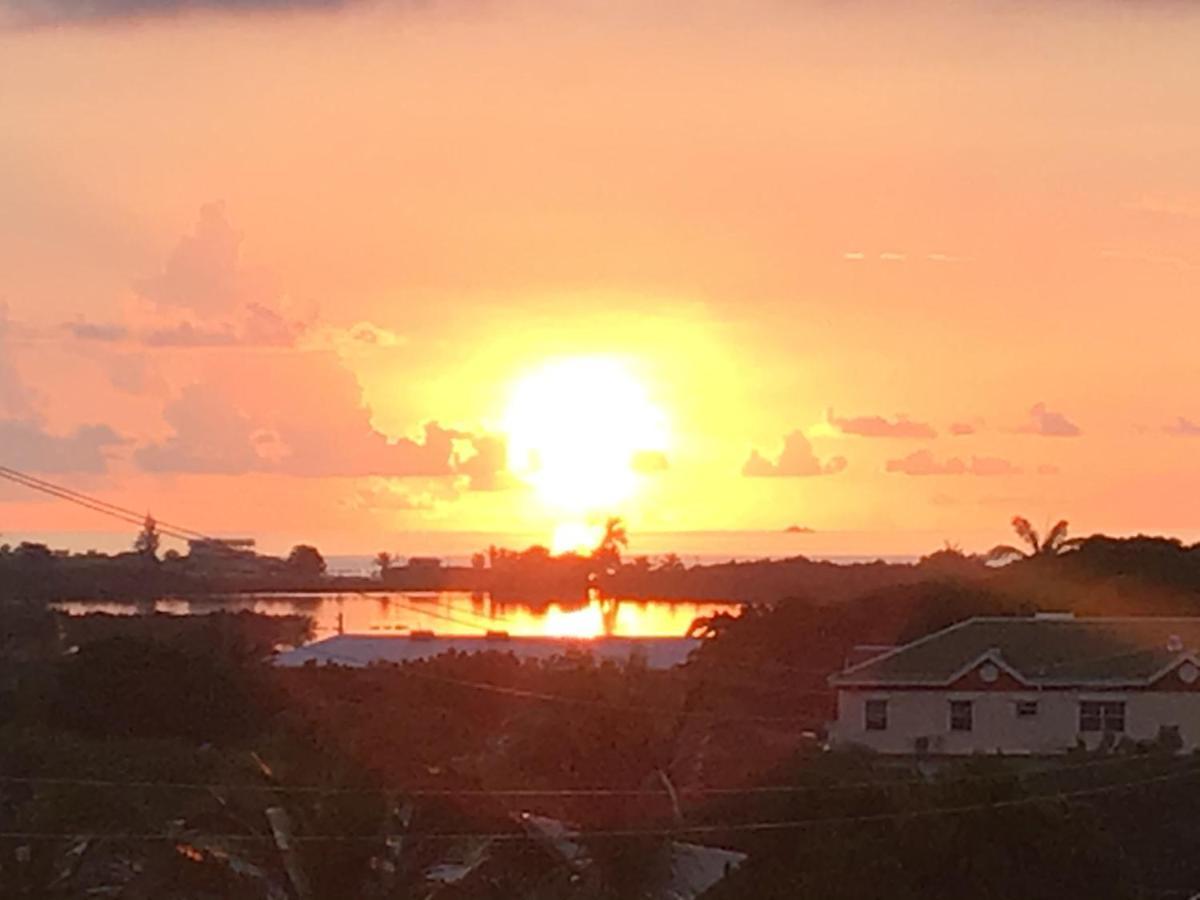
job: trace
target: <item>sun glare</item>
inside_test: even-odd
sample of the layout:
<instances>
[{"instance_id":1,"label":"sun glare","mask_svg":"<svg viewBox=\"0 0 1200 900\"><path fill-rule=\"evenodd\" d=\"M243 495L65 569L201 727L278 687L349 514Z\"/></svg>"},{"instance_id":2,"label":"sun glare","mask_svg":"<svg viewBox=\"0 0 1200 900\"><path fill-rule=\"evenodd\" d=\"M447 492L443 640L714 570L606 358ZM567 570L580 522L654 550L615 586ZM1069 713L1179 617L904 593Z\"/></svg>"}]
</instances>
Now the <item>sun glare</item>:
<instances>
[{"instance_id":1,"label":"sun glare","mask_svg":"<svg viewBox=\"0 0 1200 900\"><path fill-rule=\"evenodd\" d=\"M647 452L664 452L667 448L667 431L664 414L649 398L641 383L620 359L599 356L569 358L550 362L520 378L513 388L504 418L510 470L535 488L543 502L558 514L575 517L576 522L554 537L561 550L582 547L595 536L581 520L589 514L617 511L636 491L638 477L634 467L635 458Z\"/></svg>"}]
</instances>

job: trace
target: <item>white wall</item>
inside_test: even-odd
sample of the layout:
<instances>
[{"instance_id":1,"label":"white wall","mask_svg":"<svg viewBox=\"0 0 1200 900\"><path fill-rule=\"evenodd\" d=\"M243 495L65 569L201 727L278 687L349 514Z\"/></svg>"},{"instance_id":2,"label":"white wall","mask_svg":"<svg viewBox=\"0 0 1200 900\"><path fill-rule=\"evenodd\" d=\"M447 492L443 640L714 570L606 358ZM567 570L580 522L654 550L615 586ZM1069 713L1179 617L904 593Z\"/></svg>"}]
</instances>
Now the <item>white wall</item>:
<instances>
[{"instance_id":1,"label":"white wall","mask_svg":"<svg viewBox=\"0 0 1200 900\"><path fill-rule=\"evenodd\" d=\"M1136 740L1154 740L1161 725L1177 725L1186 750L1200 746L1200 692L1138 692L1058 690L1011 692L936 691L932 690L880 691L838 691L838 720L830 726L833 745L859 744L883 753L908 754L916 752L916 738L929 737L929 754L1008 753L1050 754L1063 752L1075 746L1081 735L1092 748L1102 739L1099 733L1080 735L1078 730L1079 702L1084 699L1124 701L1126 705L1125 735ZM951 732L949 720L949 700L970 700L974 703L972 732ZM864 706L867 699L888 700L888 728L882 732L865 730ZM1017 700L1038 700L1038 716L1022 719L1016 716Z\"/></svg>"}]
</instances>

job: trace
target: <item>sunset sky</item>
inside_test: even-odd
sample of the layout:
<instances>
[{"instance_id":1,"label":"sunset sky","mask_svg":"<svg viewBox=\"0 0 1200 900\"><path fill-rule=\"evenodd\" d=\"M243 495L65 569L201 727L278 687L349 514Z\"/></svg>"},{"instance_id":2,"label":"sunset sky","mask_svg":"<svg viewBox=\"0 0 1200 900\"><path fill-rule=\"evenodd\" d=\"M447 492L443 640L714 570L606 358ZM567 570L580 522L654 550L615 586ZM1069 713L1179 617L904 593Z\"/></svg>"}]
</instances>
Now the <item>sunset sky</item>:
<instances>
[{"instance_id":1,"label":"sunset sky","mask_svg":"<svg viewBox=\"0 0 1200 900\"><path fill-rule=\"evenodd\" d=\"M1007 537L1010 517L1070 518L1075 533L1156 531L1200 538L1200 5L1187 2L893 2L404 0L0 0L0 462L209 533L256 536L270 550L304 539L333 552L436 547L444 531L560 540L615 512L628 520L635 550L669 550L657 532L815 531L771 539L767 553L920 553L954 540L975 551ZM127 544L131 528L8 485L0 487L0 541L32 536L74 546ZM729 552L753 553L753 540L726 536Z\"/></svg>"}]
</instances>

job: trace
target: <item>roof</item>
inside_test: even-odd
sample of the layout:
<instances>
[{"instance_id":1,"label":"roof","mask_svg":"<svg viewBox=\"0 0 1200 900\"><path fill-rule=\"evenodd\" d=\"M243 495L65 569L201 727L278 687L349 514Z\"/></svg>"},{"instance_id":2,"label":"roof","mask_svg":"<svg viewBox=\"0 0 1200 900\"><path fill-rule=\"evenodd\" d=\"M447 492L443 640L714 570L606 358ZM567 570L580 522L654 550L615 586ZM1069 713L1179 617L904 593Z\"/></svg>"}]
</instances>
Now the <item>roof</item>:
<instances>
[{"instance_id":1,"label":"roof","mask_svg":"<svg viewBox=\"0 0 1200 900\"><path fill-rule=\"evenodd\" d=\"M1129 686L1149 684L1186 660L1195 664L1200 643L1200 618L1073 618L1068 615L1041 615L1030 618L1000 617L969 619L845 669L829 679L835 687L902 686L948 686L976 667L989 661L1021 683L1036 687L1084 685Z\"/></svg>"},{"instance_id":2,"label":"roof","mask_svg":"<svg viewBox=\"0 0 1200 900\"><path fill-rule=\"evenodd\" d=\"M599 660L626 662L635 657L641 657L649 668L664 669L683 664L701 639L681 637L657 637L639 638L617 637L578 639L532 636L450 636L362 635L346 634L328 638L279 654L274 664L287 667L302 666L309 662L361 667L376 663L400 663L433 658L449 652L468 654L484 652L511 653L522 659L547 659L575 652L587 653Z\"/></svg>"}]
</instances>

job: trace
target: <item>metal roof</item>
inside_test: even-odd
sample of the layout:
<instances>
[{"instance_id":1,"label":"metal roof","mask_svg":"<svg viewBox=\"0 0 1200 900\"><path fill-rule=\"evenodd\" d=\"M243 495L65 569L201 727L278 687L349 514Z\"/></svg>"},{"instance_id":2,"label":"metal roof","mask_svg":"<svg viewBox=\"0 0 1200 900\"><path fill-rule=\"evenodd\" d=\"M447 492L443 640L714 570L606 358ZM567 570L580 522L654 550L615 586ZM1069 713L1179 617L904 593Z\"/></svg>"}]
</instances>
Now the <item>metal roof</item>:
<instances>
[{"instance_id":1,"label":"metal roof","mask_svg":"<svg viewBox=\"0 0 1200 900\"><path fill-rule=\"evenodd\" d=\"M587 653L597 659L624 662L640 656L649 668L664 669L683 664L701 639L682 637L650 637L644 638L612 637L588 639L530 636L438 636L423 634L417 636L395 635L382 636L346 634L332 637L281 653L275 659L275 665L291 667L312 663L361 667L376 663L399 663L433 658L451 652L466 654L485 652L511 653L521 659L548 659L573 653Z\"/></svg>"}]
</instances>

